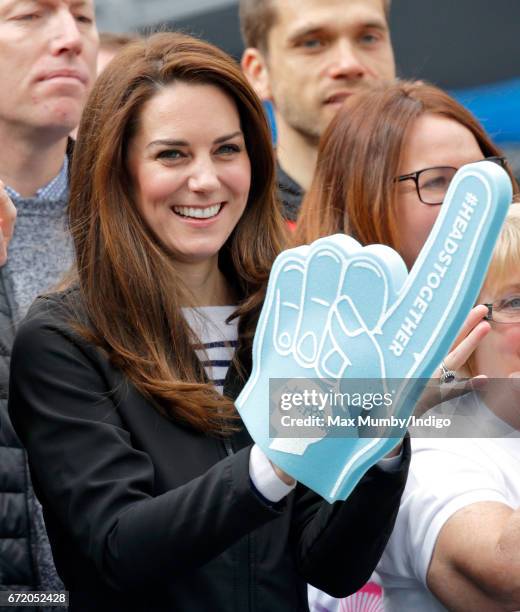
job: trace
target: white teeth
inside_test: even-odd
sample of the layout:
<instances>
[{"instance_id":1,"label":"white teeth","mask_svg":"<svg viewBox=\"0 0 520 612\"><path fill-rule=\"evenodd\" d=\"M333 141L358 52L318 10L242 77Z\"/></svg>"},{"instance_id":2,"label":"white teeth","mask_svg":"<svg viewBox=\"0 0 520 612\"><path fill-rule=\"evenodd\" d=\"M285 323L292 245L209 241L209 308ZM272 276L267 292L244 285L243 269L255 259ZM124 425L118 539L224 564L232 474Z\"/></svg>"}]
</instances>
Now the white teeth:
<instances>
[{"instance_id":1,"label":"white teeth","mask_svg":"<svg viewBox=\"0 0 520 612\"><path fill-rule=\"evenodd\" d=\"M179 214L186 217L198 218L203 219L212 217L218 214L223 204L217 204L212 206L204 208L184 207L180 207L176 206L172 209Z\"/></svg>"}]
</instances>

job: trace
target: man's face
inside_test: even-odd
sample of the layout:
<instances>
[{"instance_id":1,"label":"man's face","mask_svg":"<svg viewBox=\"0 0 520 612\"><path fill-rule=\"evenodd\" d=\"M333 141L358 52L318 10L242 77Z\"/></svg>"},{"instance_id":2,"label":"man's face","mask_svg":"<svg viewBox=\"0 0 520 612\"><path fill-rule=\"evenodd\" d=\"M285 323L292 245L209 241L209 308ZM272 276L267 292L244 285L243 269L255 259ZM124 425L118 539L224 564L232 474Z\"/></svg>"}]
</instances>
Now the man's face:
<instances>
[{"instance_id":1,"label":"man's face","mask_svg":"<svg viewBox=\"0 0 520 612\"><path fill-rule=\"evenodd\" d=\"M0 124L16 125L23 129L55 129L66 134L78 124L88 91L95 77L98 36L95 24L93 0L0 0Z\"/></svg>"},{"instance_id":2,"label":"man's face","mask_svg":"<svg viewBox=\"0 0 520 612\"><path fill-rule=\"evenodd\" d=\"M287 128L294 130L311 140L318 139L345 98L377 80L395 78L395 65L384 7L384 0L274 0L277 18L268 36L267 67L269 96L275 104L278 122L285 122Z\"/></svg>"}]
</instances>

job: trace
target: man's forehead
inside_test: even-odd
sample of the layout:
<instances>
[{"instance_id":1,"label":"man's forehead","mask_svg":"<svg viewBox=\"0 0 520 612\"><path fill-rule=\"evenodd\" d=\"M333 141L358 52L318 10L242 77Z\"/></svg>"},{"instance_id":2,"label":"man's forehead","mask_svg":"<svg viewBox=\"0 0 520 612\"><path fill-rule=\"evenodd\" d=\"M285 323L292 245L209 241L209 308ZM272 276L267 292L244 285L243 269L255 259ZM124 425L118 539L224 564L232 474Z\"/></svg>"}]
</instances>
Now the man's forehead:
<instances>
[{"instance_id":1,"label":"man's forehead","mask_svg":"<svg viewBox=\"0 0 520 612\"><path fill-rule=\"evenodd\" d=\"M386 22L385 0L271 0L275 15L275 24L292 25L307 22L312 25L313 20L324 22L329 21L340 20L350 13L360 19L378 17Z\"/></svg>"}]
</instances>

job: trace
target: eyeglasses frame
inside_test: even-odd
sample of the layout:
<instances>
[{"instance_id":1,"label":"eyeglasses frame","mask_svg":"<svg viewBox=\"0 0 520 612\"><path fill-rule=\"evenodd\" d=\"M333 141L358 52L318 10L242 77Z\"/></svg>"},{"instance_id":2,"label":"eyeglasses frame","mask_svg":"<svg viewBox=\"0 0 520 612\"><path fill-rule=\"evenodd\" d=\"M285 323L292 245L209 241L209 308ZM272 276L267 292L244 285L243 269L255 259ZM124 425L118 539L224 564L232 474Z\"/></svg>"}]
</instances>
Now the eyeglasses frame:
<instances>
[{"instance_id":1,"label":"eyeglasses frame","mask_svg":"<svg viewBox=\"0 0 520 612\"><path fill-rule=\"evenodd\" d=\"M437 206L442 204L442 201L437 203L425 202L422 198L420 192L418 180L420 175L424 172L431 170L443 169L445 168L457 171L459 169L449 166L435 166L426 168L407 174L398 176L394 178L394 182L402 182L408 180L413 180L414 182L418 198L424 204L428 206ZM504 169L507 162L506 156L490 156L480 161L491 161L497 163Z\"/></svg>"},{"instance_id":2,"label":"eyeglasses frame","mask_svg":"<svg viewBox=\"0 0 520 612\"><path fill-rule=\"evenodd\" d=\"M480 305L482 305L487 307L488 311L487 315L484 316L483 319L489 322L493 322L493 323L501 325L504 324L506 325L511 324L520 324L520 320L519 322L511 321L498 321L493 318L493 303L484 303Z\"/></svg>"}]
</instances>

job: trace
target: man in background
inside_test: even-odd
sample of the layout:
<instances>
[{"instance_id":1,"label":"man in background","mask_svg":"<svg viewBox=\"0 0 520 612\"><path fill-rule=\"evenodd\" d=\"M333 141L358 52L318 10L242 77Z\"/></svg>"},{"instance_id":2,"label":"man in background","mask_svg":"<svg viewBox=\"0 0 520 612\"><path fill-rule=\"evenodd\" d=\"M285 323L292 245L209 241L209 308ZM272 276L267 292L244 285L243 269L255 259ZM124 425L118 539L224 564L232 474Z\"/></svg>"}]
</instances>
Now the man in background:
<instances>
[{"instance_id":1,"label":"man in background","mask_svg":"<svg viewBox=\"0 0 520 612\"><path fill-rule=\"evenodd\" d=\"M98 75L102 72L105 67L121 49L130 43L140 39L139 35L135 34L124 34L108 32L99 32L99 48L97 64L97 71Z\"/></svg>"},{"instance_id":2,"label":"man in background","mask_svg":"<svg viewBox=\"0 0 520 612\"><path fill-rule=\"evenodd\" d=\"M239 0L242 35L246 46L242 59L242 68L260 97L273 103L278 136L277 145L279 196L283 204L284 215L288 220L295 221L304 192L309 188L315 168L319 140L341 103L349 96L365 88L375 81L395 79L395 65L388 24L390 0Z\"/></svg>"},{"instance_id":3,"label":"man in background","mask_svg":"<svg viewBox=\"0 0 520 612\"><path fill-rule=\"evenodd\" d=\"M7 262L0 271L0 590L57 590L62 586L55 571L39 504L31 488L25 453L13 431L7 415L7 393L10 353L16 326L36 296L52 287L72 264L71 241L66 229L66 211L71 145L68 135L78 123L86 97L95 77L98 36L96 29L93 0L0 0L0 170L0 178L17 210L17 222L10 244Z\"/></svg>"},{"instance_id":4,"label":"man in background","mask_svg":"<svg viewBox=\"0 0 520 612\"><path fill-rule=\"evenodd\" d=\"M107 65L115 56L123 48L128 44L140 38L138 34L125 34L109 32L99 32L99 45L97 57L97 66L96 70L98 77ZM77 136L79 125L70 133L70 137L75 140Z\"/></svg>"}]
</instances>

